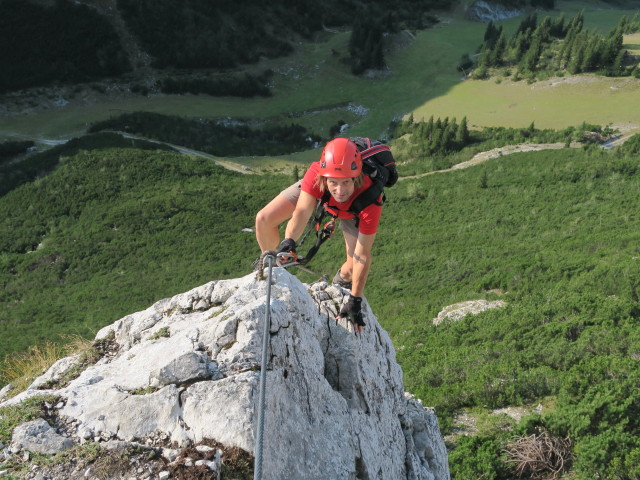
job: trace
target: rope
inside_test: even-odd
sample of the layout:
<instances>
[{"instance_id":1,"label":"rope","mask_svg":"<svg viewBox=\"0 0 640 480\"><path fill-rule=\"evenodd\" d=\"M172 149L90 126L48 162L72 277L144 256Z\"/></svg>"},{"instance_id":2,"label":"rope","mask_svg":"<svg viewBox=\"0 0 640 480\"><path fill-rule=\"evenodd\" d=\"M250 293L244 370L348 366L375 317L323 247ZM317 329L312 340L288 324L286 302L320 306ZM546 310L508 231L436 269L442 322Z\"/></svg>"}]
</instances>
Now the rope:
<instances>
[{"instance_id":1,"label":"rope","mask_svg":"<svg viewBox=\"0 0 640 480\"><path fill-rule=\"evenodd\" d=\"M258 414L258 423L256 436L254 480L261 480L262 476L263 440L266 380L268 348L269 344L269 334L271 319L271 287L273 260L273 256L270 254L265 257L268 259L268 270L267 297L266 304L267 306L263 332L263 343L261 364L260 377Z\"/></svg>"}]
</instances>

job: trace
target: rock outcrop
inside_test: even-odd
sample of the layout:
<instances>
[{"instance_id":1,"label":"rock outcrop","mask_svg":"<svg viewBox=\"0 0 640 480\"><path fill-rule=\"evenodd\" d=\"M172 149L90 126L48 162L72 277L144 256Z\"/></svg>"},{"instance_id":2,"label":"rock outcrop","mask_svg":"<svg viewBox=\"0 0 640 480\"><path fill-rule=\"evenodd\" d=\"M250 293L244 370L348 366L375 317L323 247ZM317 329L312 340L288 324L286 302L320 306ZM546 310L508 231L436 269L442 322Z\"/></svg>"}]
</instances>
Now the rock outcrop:
<instances>
[{"instance_id":1,"label":"rock outcrop","mask_svg":"<svg viewBox=\"0 0 640 480\"><path fill-rule=\"evenodd\" d=\"M146 310L129 315L102 329L95 338L105 355L70 381L63 379L77 364L76 356L61 360L28 389L0 406L14 405L33 395L54 394L57 398L57 417L65 426L62 439L40 422L22 428L8 449L14 454L29 448L29 430L53 437L59 449L90 441L106 444L157 445L170 466L176 459L178 449L210 441L254 454L263 323L267 318L266 281L256 280L253 274L242 278L212 282L175 297L158 302ZM284 269L273 269L270 309L271 321L264 432L263 479L449 479L447 454L435 413L405 392L392 343L364 301L367 325L364 333L356 337L350 325L334 318L349 292L323 282L306 286Z\"/></svg>"},{"instance_id":2,"label":"rock outcrop","mask_svg":"<svg viewBox=\"0 0 640 480\"><path fill-rule=\"evenodd\" d=\"M476 0L469 5L466 10L466 17L471 20L484 23L495 22L519 16L524 14L524 10L519 8L509 7L504 5L483 0Z\"/></svg>"},{"instance_id":3,"label":"rock outcrop","mask_svg":"<svg viewBox=\"0 0 640 480\"><path fill-rule=\"evenodd\" d=\"M501 308L507 306L506 302L501 300L491 301L481 299L479 300L474 300L457 303L446 307L438 313L437 317L432 319L433 325L438 325L446 320L452 321L456 321L460 320L469 314L475 315L490 309Z\"/></svg>"}]
</instances>

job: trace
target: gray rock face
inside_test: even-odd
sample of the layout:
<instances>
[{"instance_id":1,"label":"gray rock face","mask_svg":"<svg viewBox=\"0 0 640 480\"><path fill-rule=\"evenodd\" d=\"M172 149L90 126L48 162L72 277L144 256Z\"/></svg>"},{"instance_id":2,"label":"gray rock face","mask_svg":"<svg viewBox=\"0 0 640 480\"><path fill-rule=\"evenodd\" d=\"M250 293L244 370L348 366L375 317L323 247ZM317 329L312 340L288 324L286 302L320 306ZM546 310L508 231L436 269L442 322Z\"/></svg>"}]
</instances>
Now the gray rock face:
<instances>
[{"instance_id":1,"label":"gray rock face","mask_svg":"<svg viewBox=\"0 0 640 480\"><path fill-rule=\"evenodd\" d=\"M489 2L482 0L477 0L467 7L466 15L470 20L484 23L495 22L523 15L524 11L522 9L512 8L502 5Z\"/></svg>"},{"instance_id":2,"label":"gray rock face","mask_svg":"<svg viewBox=\"0 0 640 480\"><path fill-rule=\"evenodd\" d=\"M10 448L11 452L17 452L24 450L45 454L54 454L73 447L73 441L60 435L43 419L38 419L33 421L22 424L15 428L12 434L12 440Z\"/></svg>"},{"instance_id":3,"label":"gray rock face","mask_svg":"<svg viewBox=\"0 0 640 480\"><path fill-rule=\"evenodd\" d=\"M348 292L325 283L305 285L284 269L275 268L272 281L269 362L267 374L263 464L263 478L345 479L366 478L433 480L449 479L447 455L435 413L404 392L401 372L388 334L381 328L367 304L363 304L368 324L363 335L355 336L351 326L334 318ZM101 359L64 388L24 392L4 404L15 403L33 394L56 393L66 402L59 412L77 430L76 442L96 438L133 442L159 433L181 446L209 439L253 453L256 433L262 333L267 311L265 281L258 281L253 274L239 279L212 282L128 316L99 331L96 340L118 342L117 354ZM56 376L64 375L57 364Z\"/></svg>"}]
</instances>

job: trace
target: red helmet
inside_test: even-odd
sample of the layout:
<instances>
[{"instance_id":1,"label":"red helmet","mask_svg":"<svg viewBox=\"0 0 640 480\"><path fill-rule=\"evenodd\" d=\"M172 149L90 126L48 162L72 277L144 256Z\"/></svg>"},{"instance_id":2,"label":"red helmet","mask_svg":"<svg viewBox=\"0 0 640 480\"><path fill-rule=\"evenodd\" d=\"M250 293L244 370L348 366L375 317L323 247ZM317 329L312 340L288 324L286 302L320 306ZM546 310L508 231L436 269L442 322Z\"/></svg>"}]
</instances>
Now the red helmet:
<instances>
[{"instance_id":1,"label":"red helmet","mask_svg":"<svg viewBox=\"0 0 640 480\"><path fill-rule=\"evenodd\" d=\"M362 160L360 152L355 143L346 138L337 138L327 143L320 158L320 176L327 177L350 178L357 177L361 174L362 168Z\"/></svg>"}]
</instances>

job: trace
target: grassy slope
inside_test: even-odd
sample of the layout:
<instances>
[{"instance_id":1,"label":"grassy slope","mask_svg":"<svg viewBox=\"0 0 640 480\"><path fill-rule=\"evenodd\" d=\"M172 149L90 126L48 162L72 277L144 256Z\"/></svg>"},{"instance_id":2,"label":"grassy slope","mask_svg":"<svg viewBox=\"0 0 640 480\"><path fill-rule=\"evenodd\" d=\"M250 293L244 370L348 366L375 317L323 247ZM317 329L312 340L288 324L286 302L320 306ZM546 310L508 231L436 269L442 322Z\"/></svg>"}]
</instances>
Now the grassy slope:
<instances>
[{"instance_id":1,"label":"grassy slope","mask_svg":"<svg viewBox=\"0 0 640 480\"><path fill-rule=\"evenodd\" d=\"M233 277L248 272L258 251L252 234L240 231L244 227L252 227L255 213L263 203L266 195L274 195L287 180L268 176L252 176L249 183L246 176L216 166L206 160L173 153L118 148L83 152L66 158L52 174L0 197L0 229L3 233L0 242L0 304L0 356L48 340L57 340L59 334L80 334L91 338L100 327L163 298L218 278Z\"/></svg>"}]
</instances>

